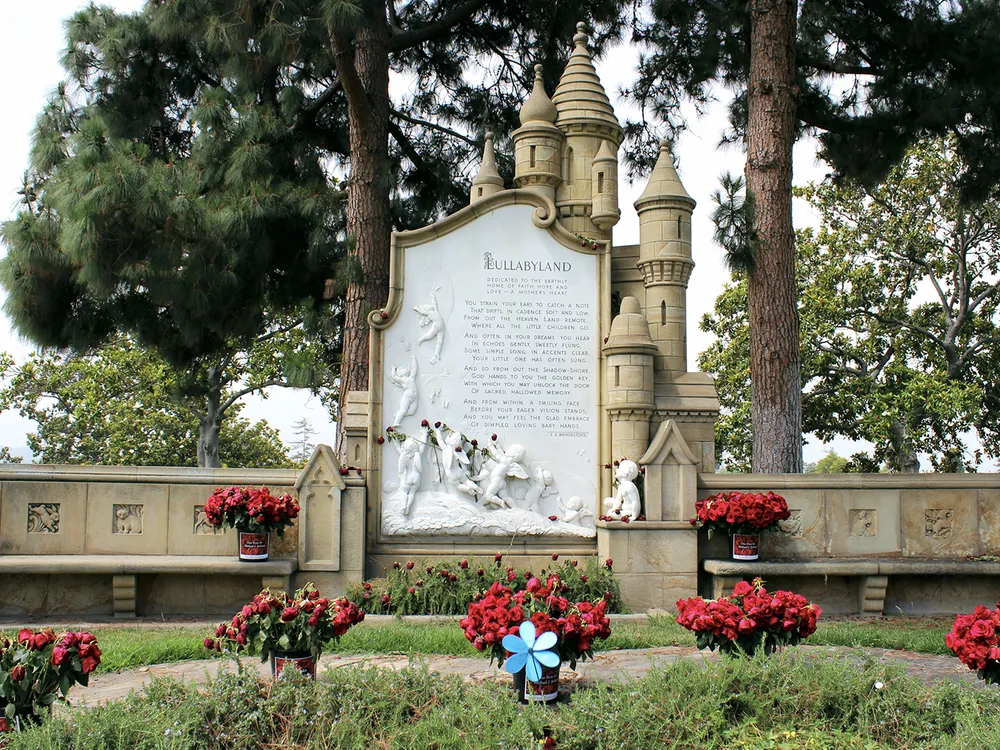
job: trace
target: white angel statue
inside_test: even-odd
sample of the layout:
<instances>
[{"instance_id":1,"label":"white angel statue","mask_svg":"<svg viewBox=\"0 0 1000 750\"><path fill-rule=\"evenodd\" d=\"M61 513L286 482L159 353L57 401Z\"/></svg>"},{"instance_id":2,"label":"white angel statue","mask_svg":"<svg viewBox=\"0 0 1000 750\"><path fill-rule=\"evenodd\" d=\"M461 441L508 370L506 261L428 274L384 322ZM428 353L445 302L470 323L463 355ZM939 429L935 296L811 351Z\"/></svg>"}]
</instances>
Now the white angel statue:
<instances>
[{"instance_id":1,"label":"white angel statue","mask_svg":"<svg viewBox=\"0 0 1000 750\"><path fill-rule=\"evenodd\" d=\"M408 369L402 369L397 366L391 368L388 377L391 382L402 390L398 409L392 422L392 426L399 426L404 417L413 415L417 409L418 394L416 378L417 372L417 365L416 358L411 355Z\"/></svg>"},{"instance_id":2,"label":"white angel statue","mask_svg":"<svg viewBox=\"0 0 1000 750\"><path fill-rule=\"evenodd\" d=\"M484 504L505 508L511 507L512 500L507 487L507 477L523 479L529 478L527 473L520 463L525 458L525 448L518 444L513 444L505 451L495 461L482 494Z\"/></svg>"},{"instance_id":3,"label":"white angel statue","mask_svg":"<svg viewBox=\"0 0 1000 750\"><path fill-rule=\"evenodd\" d=\"M419 318L419 326L422 328L430 326L429 330L418 339L417 345L436 339L433 353L429 360L430 364L435 364L440 360L444 334L444 320L439 310L436 293L440 290L440 286L435 286L430 294L430 303L426 305L420 305L413 307Z\"/></svg>"},{"instance_id":4,"label":"white angel statue","mask_svg":"<svg viewBox=\"0 0 1000 750\"><path fill-rule=\"evenodd\" d=\"M461 433L446 427L448 433L444 434L441 428L435 427L434 429L441 452L441 462L446 484L458 491L474 497L482 492L481 488L473 482L470 472L471 462L463 447Z\"/></svg>"}]
</instances>

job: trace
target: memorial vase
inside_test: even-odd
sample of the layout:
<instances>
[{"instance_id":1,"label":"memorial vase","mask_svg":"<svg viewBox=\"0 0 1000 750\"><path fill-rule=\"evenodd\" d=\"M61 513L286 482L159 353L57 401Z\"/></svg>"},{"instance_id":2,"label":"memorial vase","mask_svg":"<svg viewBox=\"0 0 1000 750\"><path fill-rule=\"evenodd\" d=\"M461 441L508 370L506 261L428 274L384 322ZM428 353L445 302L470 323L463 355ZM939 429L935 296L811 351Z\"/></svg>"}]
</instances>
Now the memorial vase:
<instances>
[{"instance_id":1,"label":"memorial vase","mask_svg":"<svg viewBox=\"0 0 1000 750\"><path fill-rule=\"evenodd\" d=\"M239 552L239 558L242 561L253 562L263 562L269 560L269 534L258 532L251 532L242 529L238 530Z\"/></svg>"},{"instance_id":2,"label":"memorial vase","mask_svg":"<svg viewBox=\"0 0 1000 750\"><path fill-rule=\"evenodd\" d=\"M318 669L319 653L308 650L276 650L271 652L271 672L274 679L280 678L282 673L285 669L297 669L300 673L315 681Z\"/></svg>"},{"instance_id":3,"label":"memorial vase","mask_svg":"<svg viewBox=\"0 0 1000 750\"><path fill-rule=\"evenodd\" d=\"M731 545L732 559L735 561L753 561L759 559L760 539L760 534L743 534L735 533L731 535Z\"/></svg>"},{"instance_id":4,"label":"memorial vase","mask_svg":"<svg viewBox=\"0 0 1000 750\"><path fill-rule=\"evenodd\" d=\"M559 697L559 680L560 664L552 668L543 666L541 679L535 683L526 679L526 669L513 674L515 694L519 703L541 702L547 704L555 703Z\"/></svg>"}]
</instances>

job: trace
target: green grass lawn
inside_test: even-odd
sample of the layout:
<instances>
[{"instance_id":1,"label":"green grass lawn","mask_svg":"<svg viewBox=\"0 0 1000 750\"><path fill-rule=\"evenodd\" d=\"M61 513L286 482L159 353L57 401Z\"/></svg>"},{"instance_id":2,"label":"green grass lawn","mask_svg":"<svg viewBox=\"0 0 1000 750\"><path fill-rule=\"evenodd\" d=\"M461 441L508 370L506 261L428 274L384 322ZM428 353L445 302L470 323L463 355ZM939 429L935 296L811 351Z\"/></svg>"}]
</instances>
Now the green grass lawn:
<instances>
[{"instance_id":1,"label":"green grass lawn","mask_svg":"<svg viewBox=\"0 0 1000 750\"><path fill-rule=\"evenodd\" d=\"M634 680L579 690L556 707L516 705L511 691L491 681L465 683L457 676L441 677L420 666L399 671L371 669L334 670L313 683L290 672L289 680L262 679L253 671L221 676L207 686L184 685L168 680L154 680L144 692L82 712L66 712L25 733L11 736L7 750L135 750L261 750L265 748L297 748L301 750L370 750L377 747L396 750L541 750L593 750L670 748L676 750L995 750L1000 746L1000 692L947 683L928 688L896 668L871 661L858 664L844 659L814 660L792 650L770 658L738 659L706 664L679 662Z\"/></svg>"},{"instance_id":2,"label":"green grass lawn","mask_svg":"<svg viewBox=\"0 0 1000 750\"><path fill-rule=\"evenodd\" d=\"M110 626L94 628L103 654L100 672L111 672L153 664L210 658L216 654L203 648L202 641L212 628L144 628L140 626ZM392 653L473 656L478 654L467 641L457 623L426 624L397 621L382 622L378 624L363 624L352 629L327 653L358 654ZM944 643L944 636L950 629L952 620L939 618L893 618L873 621L821 621L817 633L805 642L813 645L854 646L899 649L936 654L950 654ZM614 622L612 638L595 646L597 650L645 648L665 646L695 646L694 636L679 626L669 617ZM11 638L16 634L8 629L2 634Z\"/></svg>"}]
</instances>

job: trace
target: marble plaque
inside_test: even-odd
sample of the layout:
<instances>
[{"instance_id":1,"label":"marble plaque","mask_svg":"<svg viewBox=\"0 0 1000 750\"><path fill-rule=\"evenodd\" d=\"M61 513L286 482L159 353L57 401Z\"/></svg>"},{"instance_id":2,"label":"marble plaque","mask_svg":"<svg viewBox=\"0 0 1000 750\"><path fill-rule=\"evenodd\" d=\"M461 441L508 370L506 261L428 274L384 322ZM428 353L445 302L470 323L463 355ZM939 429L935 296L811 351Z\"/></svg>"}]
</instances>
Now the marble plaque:
<instances>
[{"instance_id":1,"label":"marble plaque","mask_svg":"<svg viewBox=\"0 0 1000 750\"><path fill-rule=\"evenodd\" d=\"M498 208L438 239L405 249L402 311L383 336L383 428L392 427L383 446L383 534L571 535L593 537L598 475L599 256L569 249L531 221L533 206L510 205Z\"/></svg>"}]
</instances>

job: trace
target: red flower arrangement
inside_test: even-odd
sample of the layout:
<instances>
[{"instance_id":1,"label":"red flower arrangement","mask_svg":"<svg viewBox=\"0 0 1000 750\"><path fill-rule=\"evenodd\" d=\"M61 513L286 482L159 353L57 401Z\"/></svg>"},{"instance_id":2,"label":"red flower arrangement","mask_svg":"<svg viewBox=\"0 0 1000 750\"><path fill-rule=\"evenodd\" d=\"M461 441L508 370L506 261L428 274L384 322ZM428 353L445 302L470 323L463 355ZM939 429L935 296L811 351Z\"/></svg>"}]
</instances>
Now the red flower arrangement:
<instances>
[{"instance_id":1,"label":"red flower arrangement","mask_svg":"<svg viewBox=\"0 0 1000 750\"><path fill-rule=\"evenodd\" d=\"M284 529L292 524L300 509L298 502L287 493L279 497L272 496L267 488L237 487L217 488L206 502L204 508L206 519L213 527L220 527L224 525L245 531L266 534L276 530L279 537L283 536Z\"/></svg>"},{"instance_id":2,"label":"red flower arrangement","mask_svg":"<svg viewBox=\"0 0 1000 750\"><path fill-rule=\"evenodd\" d=\"M544 585L538 578L532 578L528 581L526 589L515 593L508 587L498 582L469 605L468 614L460 622L466 637L478 651L487 653L501 667L508 655L501 643L505 635L519 635L520 624L529 619L536 628L536 633L554 632L558 637L557 649L562 662L568 662L572 670L578 661L592 657L593 642L598 639L607 639L611 635L610 621L607 616L608 597L595 602L585 601L574 603L561 596L568 588L557 575L550 575Z\"/></svg>"},{"instance_id":3,"label":"red flower arrangement","mask_svg":"<svg viewBox=\"0 0 1000 750\"><path fill-rule=\"evenodd\" d=\"M996 611L980 605L970 614L961 615L956 618L952 631L945 636L945 643L962 662L972 670L976 670L979 678L989 683L1000 684L1000 601Z\"/></svg>"},{"instance_id":4,"label":"red flower arrangement","mask_svg":"<svg viewBox=\"0 0 1000 750\"><path fill-rule=\"evenodd\" d=\"M727 534L755 534L777 525L779 521L788 519L791 515L786 500L775 492L759 493L728 492L714 495L696 502L696 516L689 521L693 524L700 524L709 530L709 536L715 528Z\"/></svg>"},{"instance_id":5,"label":"red flower arrangement","mask_svg":"<svg viewBox=\"0 0 1000 750\"><path fill-rule=\"evenodd\" d=\"M258 594L228 622L220 623L213 636L205 638L203 646L220 652L227 649L237 652L259 653L265 662L274 651L310 651L317 655L324 644L340 637L354 625L363 621L366 613L345 598L333 600L322 597L311 583L290 595L281 591L274 593L267 589Z\"/></svg>"},{"instance_id":6,"label":"red flower arrangement","mask_svg":"<svg viewBox=\"0 0 1000 750\"><path fill-rule=\"evenodd\" d=\"M90 675L101 663L101 652L95 636L87 632L65 632L58 636L50 628L39 631L21 629L15 641L0 638L0 718L4 718L9 725L16 716L30 710L32 717L41 717L56 700L65 700L73 684L87 686Z\"/></svg>"},{"instance_id":7,"label":"red flower arrangement","mask_svg":"<svg viewBox=\"0 0 1000 750\"><path fill-rule=\"evenodd\" d=\"M715 600L706 601L699 597L678 601L676 605L678 610L677 623L696 634L698 648L718 649L721 653L729 655L752 654L761 649L768 655L780 647L796 645L815 632L821 609L798 594L786 591L767 592L761 579L757 577L752 584L742 581L737 584L732 595Z\"/></svg>"}]
</instances>

